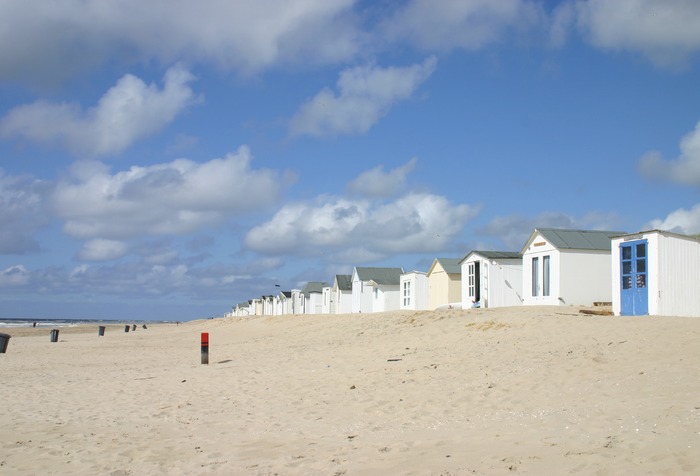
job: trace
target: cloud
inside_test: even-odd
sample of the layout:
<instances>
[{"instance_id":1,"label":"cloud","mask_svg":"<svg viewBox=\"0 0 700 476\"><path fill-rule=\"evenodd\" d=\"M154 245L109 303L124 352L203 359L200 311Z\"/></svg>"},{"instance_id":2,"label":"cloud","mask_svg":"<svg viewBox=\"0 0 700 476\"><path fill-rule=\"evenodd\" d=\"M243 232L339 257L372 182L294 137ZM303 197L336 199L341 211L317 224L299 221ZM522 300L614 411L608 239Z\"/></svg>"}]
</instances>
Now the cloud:
<instances>
[{"instance_id":1,"label":"cloud","mask_svg":"<svg viewBox=\"0 0 700 476\"><path fill-rule=\"evenodd\" d=\"M405 188L407 175L414 170L418 158L412 158L407 163L388 172L384 172L383 166L380 165L359 175L355 180L351 181L348 185L348 190L351 194L371 198L387 198L395 196Z\"/></svg>"},{"instance_id":2,"label":"cloud","mask_svg":"<svg viewBox=\"0 0 700 476\"><path fill-rule=\"evenodd\" d=\"M120 241L114 240L97 239L86 242L78 254L78 259L84 261L107 261L117 259L122 257L127 253L128 249L127 245Z\"/></svg>"},{"instance_id":3,"label":"cloud","mask_svg":"<svg viewBox=\"0 0 700 476\"><path fill-rule=\"evenodd\" d=\"M190 233L203 227L219 225L233 216L263 209L277 202L281 192L292 181L290 176L266 169L253 170L250 166L251 157L248 148L244 146L235 153L203 163L198 163L185 159L145 167L135 166L125 171L111 174L103 164L93 162L79 163L74 167L72 179L59 181L51 198L55 213L65 221L63 230L72 237L82 239L124 240L145 235L179 235Z\"/></svg>"},{"instance_id":4,"label":"cloud","mask_svg":"<svg viewBox=\"0 0 700 476\"><path fill-rule=\"evenodd\" d=\"M520 251L533 230L538 227L565 228L573 228L575 222L573 218L563 213L553 212L545 212L535 217L530 217L518 215L500 216L494 218L484 226L475 231L479 235L493 237L500 239L509 250L516 251Z\"/></svg>"},{"instance_id":5,"label":"cloud","mask_svg":"<svg viewBox=\"0 0 700 476\"><path fill-rule=\"evenodd\" d=\"M642 157L638 164L638 169L641 174L649 179L658 180L669 180L679 184L700 187L700 122L698 122L694 130L684 136L679 144L681 154L674 160L665 161L659 152L655 151L649 152Z\"/></svg>"},{"instance_id":6,"label":"cloud","mask_svg":"<svg viewBox=\"0 0 700 476\"><path fill-rule=\"evenodd\" d=\"M83 296L90 296L103 301L110 298L135 299L140 303L170 295L176 302L184 298L203 299L210 301L215 299L230 300L232 287L246 295L255 296L274 287L274 280L263 275L279 266L278 258L264 258L256 262L227 265L192 266L177 262L166 265L152 264L141 261L125 261L108 264L82 264L69 269L55 266L42 269L31 270L20 264L0 270L0 294L9 295L15 300L21 297L22 293L32 302L36 302L37 295L48 301L77 293ZM108 316L119 317L119 312L112 314L108 312Z\"/></svg>"},{"instance_id":7,"label":"cloud","mask_svg":"<svg viewBox=\"0 0 700 476\"><path fill-rule=\"evenodd\" d=\"M31 80L44 83L62 80L100 65L108 60L148 62L154 60L167 64L180 58L190 63L207 62L224 69L251 73L282 63L298 61L324 63L332 63L350 58L362 47L364 35L356 29L356 15L352 10L353 0L238 0L234 2L226 0L166 0L105 2L98 0L69 0L58 2L51 0L7 0L0 3L0 79Z\"/></svg>"},{"instance_id":8,"label":"cloud","mask_svg":"<svg viewBox=\"0 0 700 476\"><path fill-rule=\"evenodd\" d=\"M647 228L652 229L657 229L675 232L683 234L695 234L700 233L700 204L696 204L692 208L688 209L681 208L674 211L662 219L654 219L648 224Z\"/></svg>"},{"instance_id":9,"label":"cloud","mask_svg":"<svg viewBox=\"0 0 700 476\"><path fill-rule=\"evenodd\" d=\"M393 67L383 68L375 66L362 66L346 70L341 73L336 85L339 92L335 93L327 88L323 90L303 105L297 114L290 120L289 127L292 135L330 136L340 134L358 134L366 132L398 102L409 98L415 91L434 71L437 61L435 57L430 57L422 63L407 67Z\"/></svg>"},{"instance_id":10,"label":"cloud","mask_svg":"<svg viewBox=\"0 0 700 476\"><path fill-rule=\"evenodd\" d=\"M397 11L382 24L381 29L386 37L391 41L406 41L425 51L445 51L457 48L476 50L499 40L508 29L527 28L539 21L540 11L535 3L521 0L445 0L438 2L427 0L411 0L405 7Z\"/></svg>"},{"instance_id":11,"label":"cloud","mask_svg":"<svg viewBox=\"0 0 700 476\"><path fill-rule=\"evenodd\" d=\"M393 254L427 252L440 250L464 229L465 224L478 213L478 207L463 204L454 206L445 197L427 193L410 193L388 203L320 196L315 203L297 203L285 205L269 221L254 228L247 235L245 241L248 248L254 251L276 255L289 254L312 257L327 253L330 261L356 263L362 261L376 260Z\"/></svg>"},{"instance_id":12,"label":"cloud","mask_svg":"<svg viewBox=\"0 0 700 476\"><path fill-rule=\"evenodd\" d=\"M607 230L620 231L620 224L622 220L614 213L589 212L578 218L559 212L544 212L534 217L518 215L500 216L494 218L484 226L476 230L476 234L499 239L509 250L520 251L528 238L535 228L591 229L596 230Z\"/></svg>"},{"instance_id":13,"label":"cloud","mask_svg":"<svg viewBox=\"0 0 700 476\"><path fill-rule=\"evenodd\" d=\"M78 156L92 158L120 153L135 142L155 133L174 120L181 111L197 100L188 84L194 80L194 76L180 67L172 67L166 72L162 90L153 84L148 85L135 76L125 75L101 98L96 106L84 112L78 104L41 101L13 108L0 122L0 136L4 138L23 138L33 141L64 147Z\"/></svg>"},{"instance_id":14,"label":"cloud","mask_svg":"<svg viewBox=\"0 0 700 476\"><path fill-rule=\"evenodd\" d=\"M23 265L15 265L0 271L0 287L11 287L24 286L30 283L31 278L30 273Z\"/></svg>"},{"instance_id":15,"label":"cloud","mask_svg":"<svg viewBox=\"0 0 700 476\"><path fill-rule=\"evenodd\" d=\"M38 251L40 247L37 241L33 238L34 233L49 223L49 214L45 205L51 186L46 182L23 177L6 176L0 169L0 224L0 254L23 254Z\"/></svg>"},{"instance_id":16,"label":"cloud","mask_svg":"<svg viewBox=\"0 0 700 476\"><path fill-rule=\"evenodd\" d=\"M565 1L556 6L553 10L551 14L549 29L549 37L551 45L558 48L563 46L566 42L572 26L575 21L576 12L574 3L570 1Z\"/></svg>"},{"instance_id":17,"label":"cloud","mask_svg":"<svg viewBox=\"0 0 700 476\"><path fill-rule=\"evenodd\" d=\"M610 1L606 0L576 1L578 26L583 35L595 46L606 49L639 52L646 56L657 65L665 66L677 64L686 60L689 55L700 50L700 3L694 0L671 0L665 1L643 0Z\"/></svg>"}]
</instances>

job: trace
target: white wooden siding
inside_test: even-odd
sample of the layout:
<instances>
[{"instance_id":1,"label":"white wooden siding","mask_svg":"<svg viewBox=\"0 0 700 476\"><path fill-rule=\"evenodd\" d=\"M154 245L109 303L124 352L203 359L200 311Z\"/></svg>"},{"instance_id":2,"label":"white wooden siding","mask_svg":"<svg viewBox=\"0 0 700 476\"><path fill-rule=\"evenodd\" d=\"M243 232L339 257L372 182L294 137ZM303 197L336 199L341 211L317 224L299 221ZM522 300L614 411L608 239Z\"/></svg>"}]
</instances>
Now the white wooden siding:
<instances>
[{"instance_id":1,"label":"white wooden siding","mask_svg":"<svg viewBox=\"0 0 700 476\"><path fill-rule=\"evenodd\" d=\"M620 244L633 240L647 240L647 275L648 311L650 315L700 317L700 243L694 240L657 231L649 231L614 239L612 243L611 266L611 284L613 311L616 316L621 314L621 295Z\"/></svg>"},{"instance_id":2,"label":"white wooden siding","mask_svg":"<svg viewBox=\"0 0 700 476\"><path fill-rule=\"evenodd\" d=\"M553 246L539 234L537 234L528 249L523 251L522 293L524 305L591 305L595 302L608 302L612 301L611 265L610 250L559 250ZM543 259L546 255L550 257L550 269L549 296L543 296ZM538 281L537 286L538 292L535 297L532 291L532 268L533 258L538 258Z\"/></svg>"},{"instance_id":3,"label":"white wooden siding","mask_svg":"<svg viewBox=\"0 0 700 476\"><path fill-rule=\"evenodd\" d=\"M412 272L401 275L400 282L399 309L421 310L428 309L428 279L425 273L419 272ZM409 292L409 302L404 304L404 283L408 283L410 287Z\"/></svg>"}]
</instances>

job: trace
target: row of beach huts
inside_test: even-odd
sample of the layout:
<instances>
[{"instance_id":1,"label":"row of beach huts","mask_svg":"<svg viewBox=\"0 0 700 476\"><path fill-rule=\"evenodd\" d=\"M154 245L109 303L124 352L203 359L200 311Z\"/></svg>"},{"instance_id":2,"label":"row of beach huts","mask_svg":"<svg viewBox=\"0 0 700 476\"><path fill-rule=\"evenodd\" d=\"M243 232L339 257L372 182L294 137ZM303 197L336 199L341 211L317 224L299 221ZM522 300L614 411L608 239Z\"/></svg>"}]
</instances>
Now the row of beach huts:
<instances>
[{"instance_id":1,"label":"row of beach huts","mask_svg":"<svg viewBox=\"0 0 700 476\"><path fill-rule=\"evenodd\" d=\"M632 233L613 231L536 228L520 251L472 251L462 258L436 258L428 271L405 271L401 268L354 267L352 275L336 275L332 282L308 282L303 288L260 297L236 305L228 315L242 317L264 315L369 313L397 310L429 310L441 308L490 308L526 305L567 305L590 306L601 303L611 303L614 315L700 316L700 241L698 237L657 230Z\"/></svg>"}]
</instances>

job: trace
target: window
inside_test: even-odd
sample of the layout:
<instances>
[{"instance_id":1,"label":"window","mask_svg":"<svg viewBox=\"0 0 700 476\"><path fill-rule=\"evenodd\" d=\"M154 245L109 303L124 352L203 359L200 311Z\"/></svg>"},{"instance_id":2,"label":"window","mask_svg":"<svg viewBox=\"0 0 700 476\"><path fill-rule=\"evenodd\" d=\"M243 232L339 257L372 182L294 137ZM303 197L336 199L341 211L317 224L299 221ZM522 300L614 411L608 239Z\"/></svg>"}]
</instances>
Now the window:
<instances>
[{"instance_id":1,"label":"window","mask_svg":"<svg viewBox=\"0 0 700 476\"><path fill-rule=\"evenodd\" d=\"M550 256L543 256L543 296L550 296Z\"/></svg>"},{"instance_id":2,"label":"window","mask_svg":"<svg viewBox=\"0 0 700 476\"><path fill-rule=\"evenodd\" d=\"M411 296L410 297L411 291L411 285L410 281L405 281L403 284L403 305L406 306L410 306Z\"/></svg>"},{"instance_id":3,"label":"window","mask_svg":"<svg viewBox=\"0 0 700 476\"><path fill-rule=\"evenodd\" d=\"M532 266L531 272L532 274L532 284L531 282L532 287L531 291L533 297L539 296L539 257L533 257L531 262Z\"/></svg>"},{"instance_id":4,"label":"window","mask_svg":"<svg viewBox=\"0 0 700 476\"><path fill-rule=\"evenodd\" d=\"M475 263L468 263L468 298L475 298Z\"/></svg>"}]
</instances>

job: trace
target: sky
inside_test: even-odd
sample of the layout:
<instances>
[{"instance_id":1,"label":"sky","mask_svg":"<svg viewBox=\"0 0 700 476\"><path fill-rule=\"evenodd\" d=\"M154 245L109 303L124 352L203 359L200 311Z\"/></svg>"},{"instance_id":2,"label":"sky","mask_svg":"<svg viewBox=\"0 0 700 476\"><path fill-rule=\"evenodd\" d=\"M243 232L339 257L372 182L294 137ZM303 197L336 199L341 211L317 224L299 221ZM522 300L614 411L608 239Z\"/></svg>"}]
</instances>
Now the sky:
<instances>
[{"instance_id":1,"label":"sky","mask_svg":"<svg viewBox=\"0 0 700 476\"><path fill-rule=\"evenodd\" d=\"M0 318L192 319L222 315L242 301L351 273L354 266L389 266L426 272L436 257L462 258L472 250L520 251L536 226L634 232L658 228L688 234L700 233L700 4L695 0L440 0L198 0L104 1L92 0L2 0L0 8Z\"/></svg>"}]
</instances>

